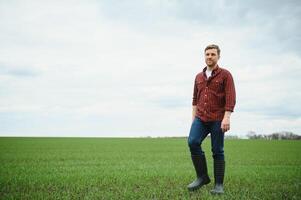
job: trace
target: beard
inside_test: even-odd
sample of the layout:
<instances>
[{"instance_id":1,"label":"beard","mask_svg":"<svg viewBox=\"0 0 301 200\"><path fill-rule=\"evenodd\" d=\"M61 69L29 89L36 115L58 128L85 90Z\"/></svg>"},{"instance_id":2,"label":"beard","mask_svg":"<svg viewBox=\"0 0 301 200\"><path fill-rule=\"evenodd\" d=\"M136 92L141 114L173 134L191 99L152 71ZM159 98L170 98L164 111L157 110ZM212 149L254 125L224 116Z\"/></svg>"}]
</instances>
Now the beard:
<instances>
[{"instance_id":1,"label":"beard","mask_svg":"<svg viewBox=\"0 0 301 200\"><path fill-rule=\"evenodd\" d=\"M213 67L218 63L212 60L206 60L206 63L208 67Z\"/></svg>"}]
</instances>

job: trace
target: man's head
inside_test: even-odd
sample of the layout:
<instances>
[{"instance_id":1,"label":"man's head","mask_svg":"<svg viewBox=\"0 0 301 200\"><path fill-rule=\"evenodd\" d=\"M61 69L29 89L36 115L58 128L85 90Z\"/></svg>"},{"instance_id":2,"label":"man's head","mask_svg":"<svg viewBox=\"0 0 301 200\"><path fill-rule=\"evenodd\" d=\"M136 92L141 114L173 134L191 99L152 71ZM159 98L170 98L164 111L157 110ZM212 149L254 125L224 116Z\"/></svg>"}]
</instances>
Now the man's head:
<instances>
[{"instance_id":1,"label":"man's head","mask_svg":"<svg viewBox=\"0 0 301 200\"><path fill-rule=\"evenodd\" d=\"M213 68L216 66L218 61L220 57L220 50L218 46L213 44L212 45L208 45L205 49L204 51L205 55L205 61L208 67Z\"/></svg>"}]
</instances>

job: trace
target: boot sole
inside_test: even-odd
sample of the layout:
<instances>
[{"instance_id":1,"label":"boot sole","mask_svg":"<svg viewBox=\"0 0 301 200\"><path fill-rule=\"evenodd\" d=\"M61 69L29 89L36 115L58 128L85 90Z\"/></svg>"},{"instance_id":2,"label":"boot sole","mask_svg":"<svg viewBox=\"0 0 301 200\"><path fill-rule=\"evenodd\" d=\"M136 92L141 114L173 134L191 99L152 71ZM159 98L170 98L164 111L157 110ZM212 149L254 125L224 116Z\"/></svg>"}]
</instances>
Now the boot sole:
<instances>
[{"instance_id":1,"label":"boot sole","mask_svg":"<svg viewBox=\"0 0 301 200\"><path fill-rule=\"evenodd\" d=\"M210 183L210 179L209 181L202 184L196 187L192 188L188 188L189 191L195 191L201 188L201 187Z\"/></svg>"},{"instance_id":2,"label":"boot sole","mask_svg":"<svg viewBox=\"0 0 301 200\"><path fill-rule=\"evenodd\" d=\"M213 195L221 195L225 193L223 192L219 192L211 191L209 192Z\"/></svg>"}]
</instances>

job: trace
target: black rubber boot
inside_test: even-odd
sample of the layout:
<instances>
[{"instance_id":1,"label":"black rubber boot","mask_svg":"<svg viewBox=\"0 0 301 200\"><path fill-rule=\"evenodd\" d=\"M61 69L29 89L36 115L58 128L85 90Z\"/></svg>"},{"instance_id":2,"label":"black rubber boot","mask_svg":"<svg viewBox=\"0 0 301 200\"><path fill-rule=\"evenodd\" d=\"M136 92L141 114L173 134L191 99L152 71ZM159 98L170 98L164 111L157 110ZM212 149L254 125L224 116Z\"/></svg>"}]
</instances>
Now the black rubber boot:
<instances>
[{"instance_id":1,"label":"black rubber boot","mask_svg":"<svg viewBox=\"0 0 301 200\"><path fill-rule=\"evenodd\" d=\"M223 186L224 177L225 169L225 161L223 160L214 160L214 172L215 184L214 189L211 190L211 193L214 194L222 194L224 193Z\"/></svg>"},{"instance_id":2,"label":"black rubber boot","mask_svg":"<svg viewBox=\"0 0 301 200\"><path fill-rule=\"evenodd\" d=\"M208 175L207 166L205 155L199 156L201 155L192 155L191 157L196 173L197 177L198 178L188 185L188 189L189 191L193 191L198 189L204 185L210 183L210 179Z\"/></svg>"}]
</instances>

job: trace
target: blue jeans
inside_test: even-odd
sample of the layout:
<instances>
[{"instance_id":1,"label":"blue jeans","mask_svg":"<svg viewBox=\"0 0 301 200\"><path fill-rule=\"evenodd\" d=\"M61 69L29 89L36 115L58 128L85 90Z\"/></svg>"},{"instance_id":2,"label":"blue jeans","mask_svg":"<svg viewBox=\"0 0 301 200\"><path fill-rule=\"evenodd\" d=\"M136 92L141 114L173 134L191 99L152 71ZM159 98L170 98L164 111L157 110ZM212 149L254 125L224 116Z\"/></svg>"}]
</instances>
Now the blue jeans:
<instances>
[{"instance_id":1,"label":"blue jeans","mask_svg":"<svg viewBox=\"0 0 301 200\"><path fill-rule=\"evenodd\" d=\"M203 141L210 132L211 135L211 148L214 160L215 159L220 160L224 160L224 133L222 132L221 125L221 121L204 122L200 119L196 117L195 118L191 126L191 127L188 139L188 144L190 149L191 155L204 155L204 151L202 150L201 145Z\"/></svg>"}]
</instances>

